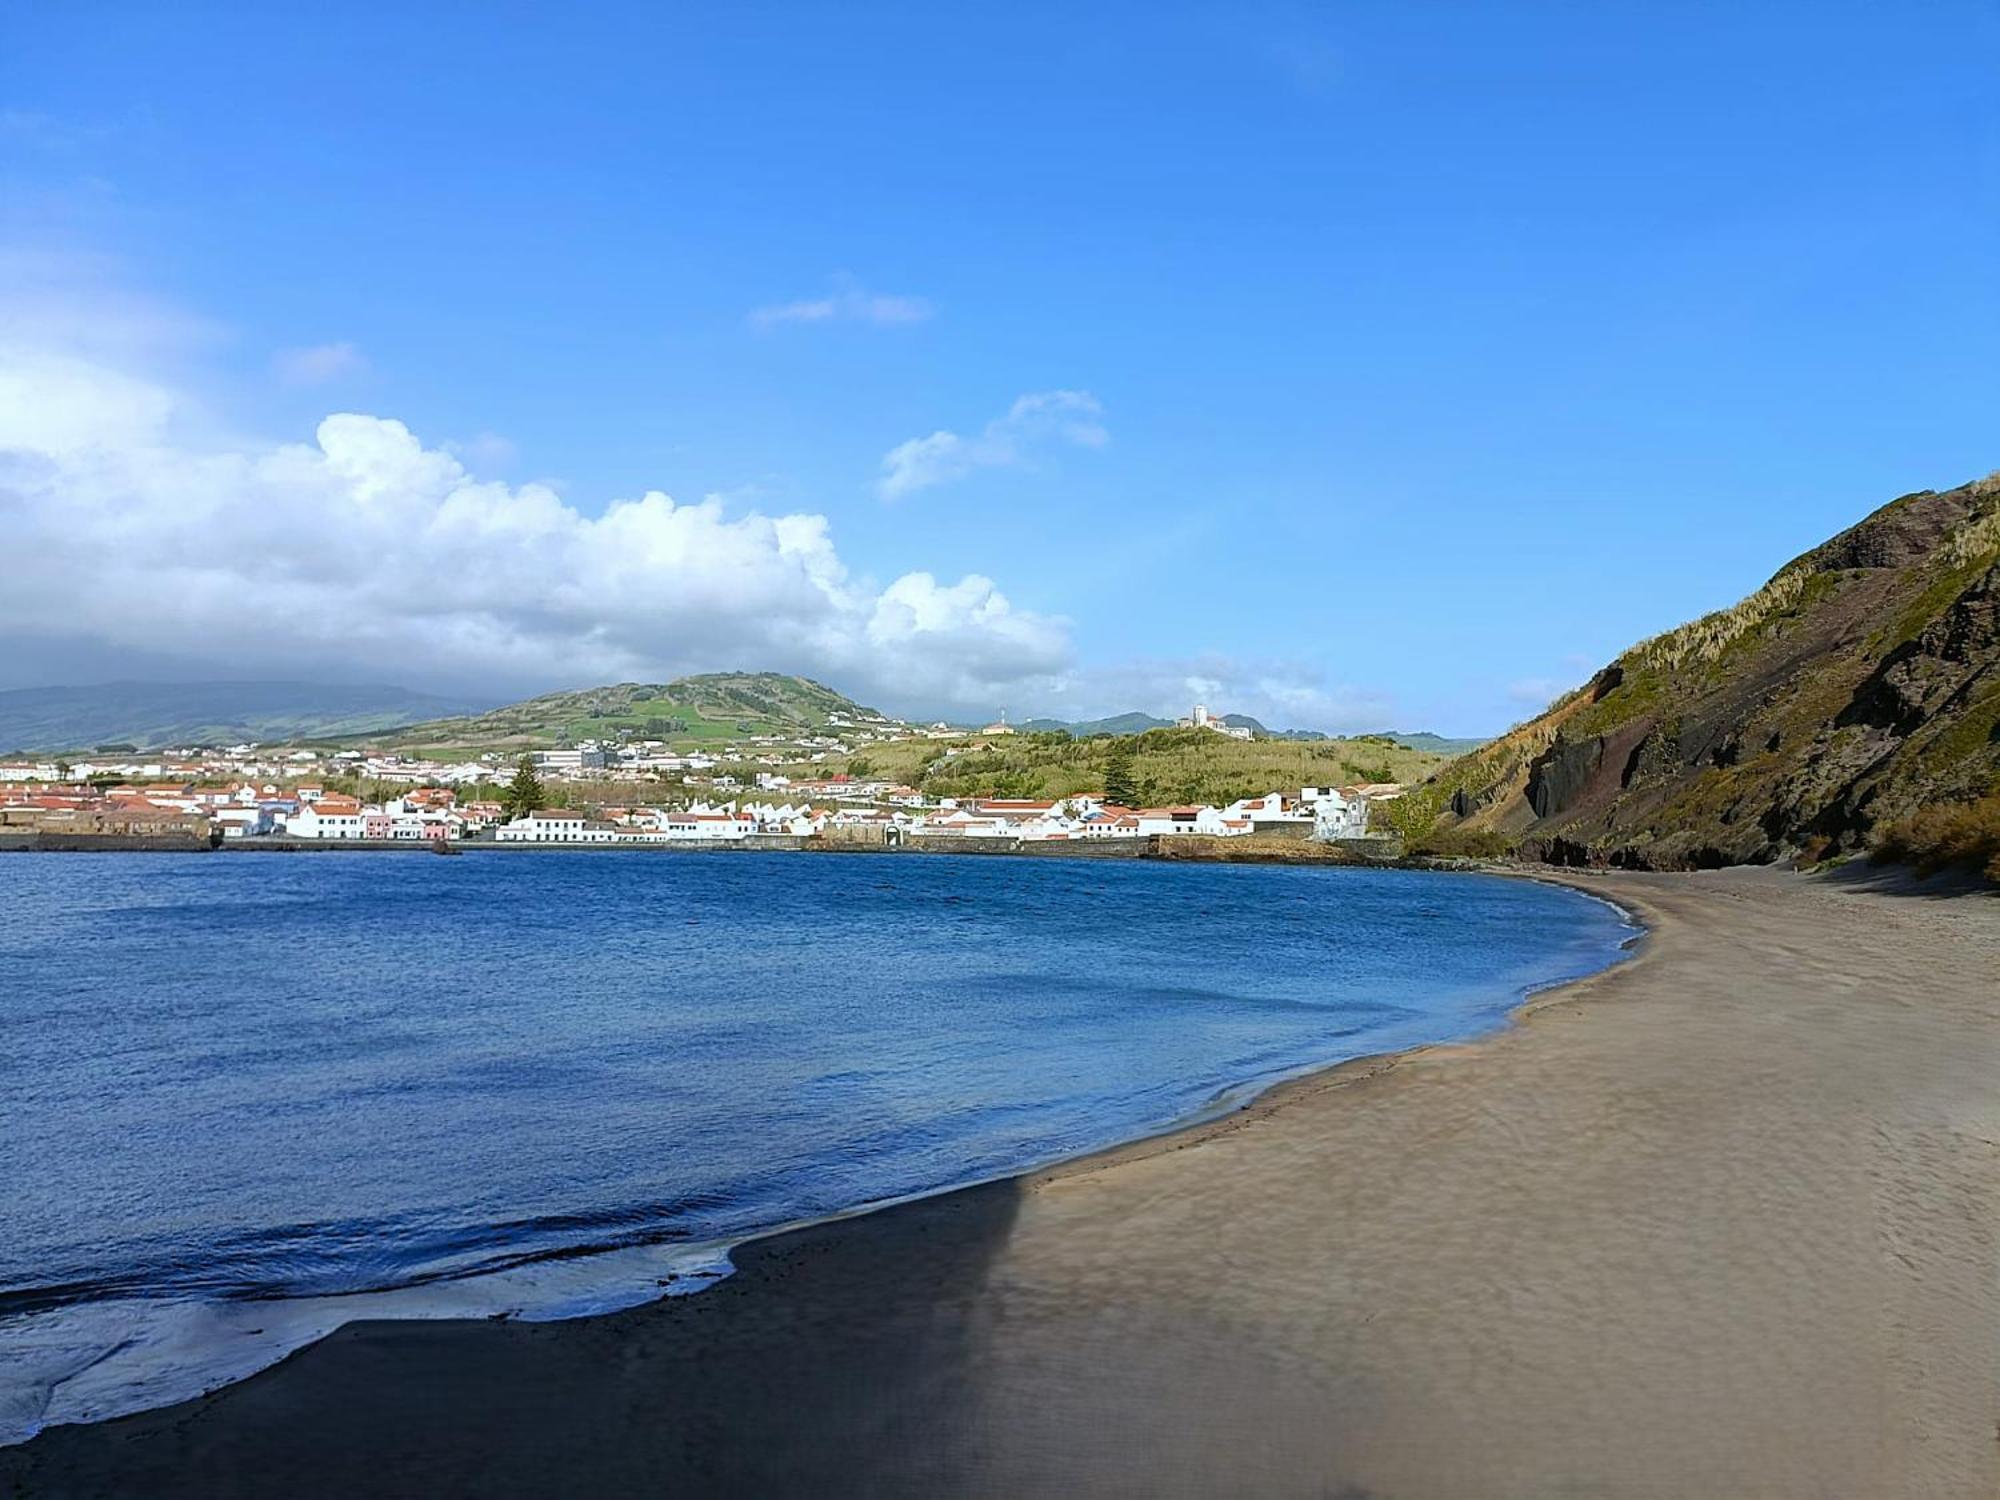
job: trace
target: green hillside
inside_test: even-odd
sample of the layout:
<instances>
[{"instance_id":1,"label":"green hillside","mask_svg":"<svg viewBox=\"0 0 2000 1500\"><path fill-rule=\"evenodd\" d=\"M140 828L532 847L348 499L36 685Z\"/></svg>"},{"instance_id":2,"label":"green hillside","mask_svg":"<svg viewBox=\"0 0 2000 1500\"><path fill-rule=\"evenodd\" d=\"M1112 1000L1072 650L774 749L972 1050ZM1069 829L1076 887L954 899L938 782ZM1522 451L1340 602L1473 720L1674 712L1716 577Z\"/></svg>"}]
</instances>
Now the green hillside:
<instances>
[{"instance_id":1,"label":"green hillside","mask_svg":"<svg viewBox=\"0 0 2000 1500\"><path fill-rule=\"evenodd\" d=\"M1382 731L1381 737L1388 738L1414 749L1435 751L1448 756L1467 754L1480 748L1489 742L1485 737L1448 737L1429 732Z\"/></svg>"},{"instance_id":2,"label":"green hillside","mask_svg":"<svg viewBox=\"0 0 2000 1500\"><path fill-rule=\"evenodd\" d=\"M879 714L808 678L776 673L716 673L689 677L662 684L628 683L541 696L480 714L414 724L376 743L407 748L480 750L544 748L585 740L656 739L677 743L720 742L752 735L801 733L824 729L834 714L857 720L879 718Z\"/></svg>"},{"instance_id":3,"label":"green hillside","mask_svg":"<svg viewBox=\"0 0 2000 1500\"><path fill-rule=\"evenodd\" d=\"M1751 597L1628 650L1543 714L1453 764L1394 810L1408 836L1438 847L1517 847L1526 855L1559 862L1669 869L1840 855L1865 848L1888 826L1925 808L1971 806L2000 788L2000 477L1951 490L1907 495L1787 565Z\"/></svg>"},{"instance_id":4,"label":"green hillside","mask_svg":"<svg viewBox=\"0 0 2000 1500\"><path fill-rule=\"evenodd\" d=\"M1239 741L1204 730L1156 729L1135 735L1079 738L1060 731L973 738L951 744L916 742L867 747L852 770L916 784L930 795L1052 797L1105 789L1113 762L1128 757L1135 799L1147 805L1226 802L1275 789L1295 791L1301 786L1381 781L1420 781L1446 763L1444 755L1403 747L1383 738Z\"/></svg>"}]
</instances>

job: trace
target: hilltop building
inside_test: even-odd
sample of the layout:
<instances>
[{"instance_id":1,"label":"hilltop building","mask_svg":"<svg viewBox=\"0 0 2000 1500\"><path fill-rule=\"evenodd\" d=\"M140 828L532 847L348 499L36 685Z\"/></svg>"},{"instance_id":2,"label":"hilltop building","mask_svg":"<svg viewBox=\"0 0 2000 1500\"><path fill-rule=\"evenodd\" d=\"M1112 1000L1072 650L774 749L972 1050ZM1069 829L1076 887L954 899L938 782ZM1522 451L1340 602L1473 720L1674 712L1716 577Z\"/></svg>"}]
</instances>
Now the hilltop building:
<instances>
[{"instance_id":1,"label":"hilltop building","mask_svg":"<svg viewBox=\"0 0 2000 1500\"><path fill-rule=\"evenodd\" d=\"M1246 741L1253 739L1253 732L1249 727L1231 725L1211 715L1205 705L1196 703L1189 715L1177 720L1177 728L1205 729L1234 739Z\"/></svg>"}]
</instances>

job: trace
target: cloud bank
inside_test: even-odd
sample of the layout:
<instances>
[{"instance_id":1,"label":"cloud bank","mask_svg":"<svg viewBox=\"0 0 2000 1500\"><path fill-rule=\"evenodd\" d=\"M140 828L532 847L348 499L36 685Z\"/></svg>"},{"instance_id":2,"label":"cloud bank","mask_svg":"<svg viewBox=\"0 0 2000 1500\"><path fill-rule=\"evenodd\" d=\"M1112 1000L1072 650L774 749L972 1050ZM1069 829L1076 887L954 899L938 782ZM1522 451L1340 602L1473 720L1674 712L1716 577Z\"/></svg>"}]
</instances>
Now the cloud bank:
<instances>
[{"instance_id":1,"label":"cloud bank","mask_svg":"<svg viewBox=\"0 0 2000 1500\"><path fill-rule=\"evenodd\" d=\"M719 496L684 504L654 491L589 512L546 484L501 484L488 476L515 463L513 445L495 434L425 442L395 419L345 412L326 417L305 443L251 436L200 399L202 356L229 344L230 330L124 289L111 264L0 248L0 534L9 542L7 584L0 588L0 687L157 673L167 680L220 676L390 681L507 696L621 679L656 680L694 671L740 668L801 671L896 713L983 721L996 711L1079 719L1138 709L1172 716L1197 700L1280 727L1377 728L1396 719L1384 695L1330 683L1308 663L1206 655L1078 664L1065 620L1017 607L991 578L913 570L882 584L850 568L822 514L766 515ZM917 490L986 465L1025 463L1050 442L1095 446L1107 441L1099 402L1082 390L1028 393L974 438L936 433L897 468Z\"/></svg>"},{"instance_id":2,"label":"cloud bank","mask_svg":"<svg viewBox=\"0 0 2000 1500\"><path fill-rule=\"evenodd\" d=\"M822 675L858 696L902 704L977 705L1021 695L1067 666L1072 653L1063 621L1015 607L990 579L974 574L949 582L915 570L879 587L848 569L821 514L733 514L715 497L683 504L655 490L587 515L546 485L481 481L453 453L423 443L401 421L351 412L327 416L308 443L188 439L190 401L155 380L76 353L0 345L0 523L15 563L0 597L0 638L84 640L115 651L226 663L233 670L544 688L738 666Z\"/></svg>"},{"instance_id":3,"label":"cloud bank","mask_svg":"<svg viewBox=\"0 0 2000 1500\"><path fill-rule=\"evenodd\" d=\"M1017 398L1005 414L988 423L979 435L968 439L946 429L903 442L884 455L878 491L884 500L898 500L918 491L962 479L979 469L1020 465L1037 449L1054 443L1097 448L1109 441L1101 404L1088 391L1052 390L1025 394Z\"/></svg>"}]
</instances>

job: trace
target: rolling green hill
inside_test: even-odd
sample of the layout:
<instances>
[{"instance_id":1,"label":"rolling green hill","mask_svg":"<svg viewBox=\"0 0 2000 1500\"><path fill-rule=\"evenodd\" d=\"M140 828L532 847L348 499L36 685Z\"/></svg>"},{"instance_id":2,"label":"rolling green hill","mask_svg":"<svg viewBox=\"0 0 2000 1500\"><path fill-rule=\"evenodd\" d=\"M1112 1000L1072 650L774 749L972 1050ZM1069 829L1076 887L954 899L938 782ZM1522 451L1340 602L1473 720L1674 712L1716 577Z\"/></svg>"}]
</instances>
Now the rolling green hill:
<instances>
[{"instance_id":1,"label":"rolling green hill","mask_svg":"<svg viewBox=\"0 0 2000 1500\"><path fill-rule=\"evenodd\" d=\"M914 742L868 746L853 769L917 785L932 795L1050 797L1104 789L1114 757L1129 757L1133 788L1145 805L1226 802L1275 789L1296 792L1300 786L1379 781L1415 782L1435 772L1447 758L1380 739L1263 740L1239 741L1204 730L1168 728L1126 736L1075 737L1064 730L967 739L956 743Z\"/></svg>"},{"instance_id":2,"label":"rolling green hill","mask_svg":"<svg viewBox=\"0 0 2000 1500\"><path fill-rule=\"evenodd\" d=\"M1971 805L2000 788L2000 476L1953 489L1904 496L1787 565L1751 597L1630 649L1541 715L1453 764L1393 809L1407 836L1440 848L1516 846L1525 855L1556 862L1670 869L1836 856L1866 848L1883 828L1922 809Z\"/></svg>"},{"instance_id":3,"label":"rolling green hill","mask_svg":"<svg viewBox=\"0 0 2000 1500\"><path fill-rule=\"evenodd\" d=\"M879 714L810 679L778 673L717 673L689 677L662 684L626 683L577 691L548 694L480 714L418 723L375 742L392 746L478 750L542 748L589 739L645 738L681 742L723 741L754 734L793 734L823 729L834 714L855 720L878 718Z\"/></svg>"},{"instance_id":4,"label":"rolling green hill","mask_svg":"<svg viewBox=\"0 0 2000 1500\"><path fill-rule=\"evenodd\" d=\"M1489 742L1485 737L1448 737L1429 732L1416 732L1380 731L1377 737L1390 739L1409 748L1435 751L1448 756L1462 755L1478 749Z\"/></svg>"}]
</instances>

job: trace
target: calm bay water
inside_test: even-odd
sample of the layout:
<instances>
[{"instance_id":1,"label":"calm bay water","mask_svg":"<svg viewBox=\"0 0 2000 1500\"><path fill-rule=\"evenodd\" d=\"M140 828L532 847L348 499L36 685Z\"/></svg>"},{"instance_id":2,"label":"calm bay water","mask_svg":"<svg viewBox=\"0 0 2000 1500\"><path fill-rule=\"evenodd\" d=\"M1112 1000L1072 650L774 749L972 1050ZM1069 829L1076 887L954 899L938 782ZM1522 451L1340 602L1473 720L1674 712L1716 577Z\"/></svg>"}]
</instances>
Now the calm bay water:
<instances>
[{"instance_id":1,"label":"calm bay water","mask_svg":"<svg viewBox=\"0 0 2000 1500\"><path fill-rule=\"evenodd\" d=\"M1632 931L1607 905L1547 886L1469 875L1046 859L490 851L457 858L345 852L292 855L5 855L0 870L0 1439L180 1398L251 1371L352 1316L488 1313L565 1316L698 1286L725 1268L719 1246L762 1228L1025 1168L1166 1126L1289 1070L1493 1028L1528 989L1601 969Z\"/></svg>"}]
</instances>

